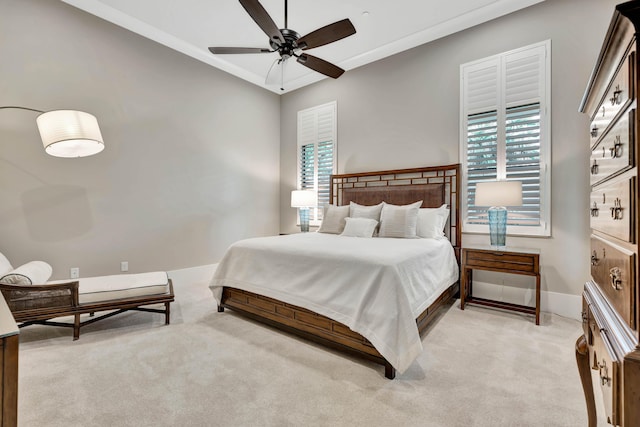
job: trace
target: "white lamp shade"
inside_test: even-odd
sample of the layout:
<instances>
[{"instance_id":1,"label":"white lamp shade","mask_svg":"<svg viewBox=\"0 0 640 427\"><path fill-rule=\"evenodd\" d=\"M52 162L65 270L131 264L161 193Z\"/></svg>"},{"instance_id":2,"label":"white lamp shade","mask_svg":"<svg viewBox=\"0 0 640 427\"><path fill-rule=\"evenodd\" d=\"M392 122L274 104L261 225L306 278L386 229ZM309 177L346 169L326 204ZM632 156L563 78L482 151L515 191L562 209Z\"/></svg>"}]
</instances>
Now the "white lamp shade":
<instances>
[{"instance_id":1,"label":"white lamp shade","mask_svg":"<svg viewBox=\"0 0 640 427\"><path fill-rule=\"evenodd\" d=\"M84 157L99 153L104 149L104 142L95 116L84 112L72 110L54 110L42 114L37 117L37 124L45 150L48 154L58 157Z\"/></svg>"},{"instance_id":2,"label":"white lamp shade","mask_svg":"<svg viewBox=\"0 0 640 427\"><path fill-rule=\"evenodd\" d=\"M491 181L489 182L481 182L476 184L475 197L475 206L522 206L522 182L518 181Z\"/></svg>"},{"instance_id":3,"label":"white lamp shade","mask_svg":"<svg viewBox=\"0 0 640 427\"><path fill-rule=\"evenodd\" d=\"M293 190L291 194L291 207L301 208L312 207L316 206L317 202L316 192L311 190Z\"/></svg>"}]
</instances>

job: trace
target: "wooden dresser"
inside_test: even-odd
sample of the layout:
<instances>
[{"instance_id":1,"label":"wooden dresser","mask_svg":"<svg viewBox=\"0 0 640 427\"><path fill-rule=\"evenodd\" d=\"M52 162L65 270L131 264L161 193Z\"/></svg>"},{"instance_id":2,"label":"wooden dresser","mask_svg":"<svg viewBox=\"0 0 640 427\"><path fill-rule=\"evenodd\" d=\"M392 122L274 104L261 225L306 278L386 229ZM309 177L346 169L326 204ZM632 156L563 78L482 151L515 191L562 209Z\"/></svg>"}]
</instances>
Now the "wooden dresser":
<instances>
[{"instance_id":1,"label":"wooden dresser","mask_svg":"<svg viewBox=\"0 0 640 427\"><path fill-rule=\"evenodd\" d=\"M597 426L596 418L603 419L613 425L640 426L640 390L639 303L638 200L638 116L636 112L638 92L638 64L636 30L640 28L640 0L619 4L615 10L598 59L589 81L580 109L590 117L590 135L589 148L591 156L589 165L591 192L589 215L591 228L590 245L590 266L591 279L584 286L582 316L584 334L576 342L576 356L586 400L590 426ZM596 399L603 400L604 413L596 414Z\"/></svg>"},{"instance_id":2,"label":"wooden dresser","mask_svg":"<svg viewBox=\"0 0 640 427\"><path fill-rule=\"evenodd\" d=\"M18 382L18 363L19 331L17 326L6 303L1 293L0 296L0 427L17 427Z\"/></svg>"}]
</instances>

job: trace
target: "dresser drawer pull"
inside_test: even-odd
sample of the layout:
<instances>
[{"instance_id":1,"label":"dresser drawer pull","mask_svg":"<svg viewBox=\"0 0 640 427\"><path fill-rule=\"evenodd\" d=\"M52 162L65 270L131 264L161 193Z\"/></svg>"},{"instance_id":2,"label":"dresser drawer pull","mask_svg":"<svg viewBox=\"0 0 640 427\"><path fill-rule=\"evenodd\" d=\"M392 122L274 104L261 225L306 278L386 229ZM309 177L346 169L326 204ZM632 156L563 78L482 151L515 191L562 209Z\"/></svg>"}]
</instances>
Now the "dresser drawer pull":
<instances>
[{"instance_id":1,"label":"dresser drawer pull","mask_svg":"<svg viewBox=\"0 0 640 427\"><path fill-rule=\"evenodd\" d=\"M598 127L594 125L590 132L592 138L594 138L598 136L598 132L599 128Z\"/></svg>"},{"instance_id":2,"label":"dresser drawer pull","mask_svg":"<svg viewBox=\"0 0 640 427\"><path fill-rule=\"evenodd\" d=\"M610 98L611 105L614 106L618 104L620 104L622 91L620 88L619 84L618 83L614 92L612 98Z\"/></svg>"},{"instance_id":3,"label":"dresser drawer pull","mask_svg":"<svg viewBox=\"0 0 640 427\"><path fill-rule=\"evenodd\" d=\"M595 158L593 161L593 163L590 169L592 175L597 175L599 170L599 167Z\"/></svg>"},{"instance_id":4,"label":"dresser drawer pull","mask_svg":"<svg viewBox=\"0 0 640 427\"><path fill-rule=\"evenodd\" d=\"M586 324L588 321L588 317L586 309L581 312L582 322Z\"/></svg>"},{"instance_id":5,"label":"dresser drawer pull","mask_svg":"<svg viewBox=\"0 0 640 427\"><path fill-rule=\"evenodd\" d=\"M614 201L614 206L610 208L611 210L611 215L614 220L621 220L623 219L623 215L622 213L623 209L621 205L621 200L617 197Z\"/></svg>"},{"instance_id":6,"label":"dresser drawer pull","mask_svg":"<svg viewBox=\"0 0 640 427\"><path fill-rule=\"evenodd\" d=\"M619 158L621 157L623 152L623 148L621 140L620 135L617 135L615 139L614 146L609 149L610 151L611 158Z\"/></svg>"},{"instance_id":7,"label":"dresser drawer pull","mask_svg":"<svg viewBox=\"0 0 640 427\"><path fill-rule=\"evenodd\" d=\"M591 210L590 208L591 217L598 217L599 215L599 209L596 202L594 201Z\"/></svg>"},{"instance_id":8,"label":"dresser drawer pull","mask_svg":"<svg viewBox=\"0 0 640 427\"><path fill-rule=\"evenodd\" d=\"M601 385L604 386L610 383L612 378L608 377L608 369L606 365L606 361L603 359L602 363L598 363L599 373L601 381Z\"/></svg>"},{"instance_id":9,"label":"dresser drawer pull","mask_svg":"<svg viewBox=\"0 0 640 427\"><path fill-rule=\"evenodd\" d=\"M592 266L596 266L598 265L600 260L597 256L597 254L596 250L593 250L591 257L591 264Z\"/></svg>"},{"instance_id":10,"label":"dresser drawer pull","mask_svg":"<svg viewBox=\"0 0 640 427\"><path fill-rule=\"evenodd\" d=\"M620 269L618 267L614 267L609 270L609 274L612 288L618 291L623 289L621 277L622 274Z\"/></svg>"}]
</instances>

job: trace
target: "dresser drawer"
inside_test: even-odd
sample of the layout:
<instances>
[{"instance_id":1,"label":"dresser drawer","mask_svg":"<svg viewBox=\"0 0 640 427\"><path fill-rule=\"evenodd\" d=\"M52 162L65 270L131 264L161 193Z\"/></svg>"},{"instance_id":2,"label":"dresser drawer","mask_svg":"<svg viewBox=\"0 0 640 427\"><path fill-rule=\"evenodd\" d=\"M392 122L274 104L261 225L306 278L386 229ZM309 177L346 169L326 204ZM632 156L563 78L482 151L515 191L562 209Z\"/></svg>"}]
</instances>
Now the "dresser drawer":
<instances>
[{"instance_id":1,"label":"dresser drawer","mask_svg":"<svg viewBox=\"0 0 640 427\"><path fill-rule=\"evenodd\" d=\"M635 243L633 206L635 208L635 200L633 196L633 188L635 188L635 177L609 184L605 184L592 191L590 201L590 220L591 228L598 231L628 242Z\"/></svg>"},{"instance_id":2,"label":"dresser drawer","mask_svg":"<svg viewBox=\"0 0 640 427\"><path fill-rule=\"evenodd\" d=\"M464 265L468 268L479 268L497 271L513 272L513 271L536 274L538 269L536 259L539 255L504 251L505 252L488 251L463 248L464 258Z\"/></svg>"},{"instance_id":3,"label":"dresser drawer","mask_svg":"<svg viewBox=\"0 0 640 427\"><path fill-rule=\"evenodd\" d=\"M629 78L634 75L633 71L635 52L631 52L626 58L616 75L605 96L591 121L590 134L591 148L604 135L612 121L621 110L626 107L633 98L634 89L632 80Z\"/></svg>"},{"instance_id":4,"label":"dresser drawer","mask_svg":"<svg viewBox=\"0 0 640 427\"><path fill-rule=\"evenodd\" d=\"M596 319L590 323L592 343L589 347L589 360L593 374L592 376L595 387L599 387L601 391L603 400L606 419L609 424L616 425L620 425L620 391L621 365L614 351L608 336L607 331L602 325L597 312L589 310L589 317Z\"/></svg>"},{"instance_id":5,"label":"dresser drawer","mask_svg":"<svg viewBox=\"0 0 640 427\"><path fill-rule=\"evenodd\" d=\"M633 287L635 280L635 254L622 248L617 247L597 237L591 236L591 275L594 281L605 295L613 307L627 324L633 328L635 324L634 296Z\"/></svg>"},{"instance_id":6,"label":"dresser drawer","mask_svg":"<svg viewBox=\"0 0 640 427\"><path fill-rule=\"evenodd\" d=\"M590 171L590 184L594 185L613 175L631 168L634 162L634 144L629 143L634 141L635 109L623 115L612 128L600 141L593 149L591 154Z\"/></svg>"}]
</instances>

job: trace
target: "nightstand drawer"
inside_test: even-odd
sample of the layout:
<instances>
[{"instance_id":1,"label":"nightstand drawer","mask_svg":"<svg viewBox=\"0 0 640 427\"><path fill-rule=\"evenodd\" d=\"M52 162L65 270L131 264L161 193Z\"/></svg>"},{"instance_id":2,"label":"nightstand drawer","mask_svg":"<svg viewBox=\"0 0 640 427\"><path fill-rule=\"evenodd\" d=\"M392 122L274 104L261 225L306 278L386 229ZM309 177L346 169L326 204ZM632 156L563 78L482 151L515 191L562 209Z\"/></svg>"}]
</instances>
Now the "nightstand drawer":
<instances>
[{"instance_id":1,"label":"nightstand drawer","mask_svg":"<svg viewBox=\"0 0 640 427\"><path fill-rule=\"evenodd\" d=\"M463 248L465 260L464 265L469 268L479 268L497 271L513 272L514 271L534 274L538 273L537 268L536 255L523 253L511 252L488 251Z\"/></svg>"}]
</instances>

